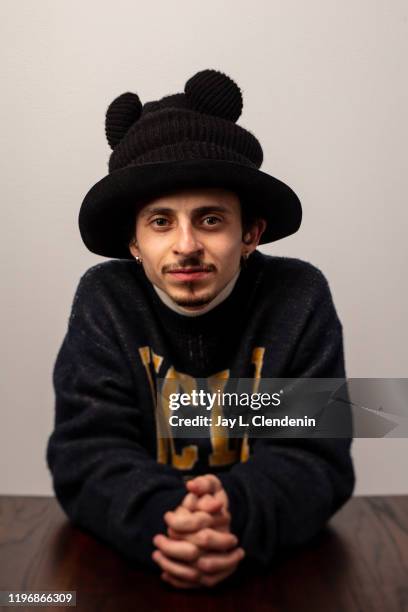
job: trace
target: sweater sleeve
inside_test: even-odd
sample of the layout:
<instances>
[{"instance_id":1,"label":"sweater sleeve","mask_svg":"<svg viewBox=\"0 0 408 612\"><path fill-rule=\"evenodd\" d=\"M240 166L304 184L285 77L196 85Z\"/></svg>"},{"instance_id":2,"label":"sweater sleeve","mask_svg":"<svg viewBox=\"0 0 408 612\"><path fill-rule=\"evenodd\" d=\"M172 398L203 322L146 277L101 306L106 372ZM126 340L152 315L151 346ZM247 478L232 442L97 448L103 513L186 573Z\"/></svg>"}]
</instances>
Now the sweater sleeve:
<instances>
[{"instance_id":1,"label":"sweater sleeve","mask_svg":"<svg viewBox=\"0 0 408 612\"><path fill-rule=\"evenodd\" d=\"M187 491L181 477L174 468L157 463L143 445L141 433L141 398L136 395L129 365L124 358L106 315L98 306L97 290L89 281L88 272L82 278L75 296L67 333L58 354L54 368L53 381L55 392L55 425L48 442L46 459L52 475L56 497L69 518L74 524L110 545L129 560L146 568L159 570L151 557L153 549L152 538L157 532L166 533L163 514L179 505Z\"/></svg>"},{"instance_id":2,"label":"sweater sleeve","mask_svg":"<svg viewBox=\"0 0 408 612\"><path fill-rule=\"evenodd\" d=\"M259 567L267 567L276 556L306 542L319 532L326 522L351 496L356 481L350 452L351 438L291 438L269 439L261 438L253 441L253 452L247 462L234 465L231 469L220 477L229 499L232 531L237 535L246 553L246 560ZM327 282L323 275L319 272L308 318L296 347L288 378L345 378L343 346L342 327L334 307ZM350 406L345 402L342 409L347 412L346 418L352 423Z\"/></svg>"}]
</instances>

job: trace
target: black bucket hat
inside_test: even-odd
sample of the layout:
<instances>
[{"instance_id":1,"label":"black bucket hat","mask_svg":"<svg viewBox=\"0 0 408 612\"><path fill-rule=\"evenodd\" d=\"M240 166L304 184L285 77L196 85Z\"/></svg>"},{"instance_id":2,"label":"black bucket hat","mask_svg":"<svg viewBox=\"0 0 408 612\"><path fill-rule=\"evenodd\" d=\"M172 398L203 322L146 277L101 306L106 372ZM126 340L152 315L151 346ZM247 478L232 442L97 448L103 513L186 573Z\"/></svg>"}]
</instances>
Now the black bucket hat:
<instances>
[{"instance_id":1,"label":"black bucket hat","mask_svg":"<svg viewBox=\"0 0 408 612\"><path fill-rule=\"evenodd\" d=\"M91 252L110 258L132 259L128 246L131 225L134 221L137 205L169 192L192 187L221 187L236 192L244 208L266 219L267 225L259 244L275 241L295 233L300 228L302 213L300 201L292 189L280 180L259 170L263 160L263 152L260 144L253 134L235 123L243 111L241 90L231 78L219 71L208 69L197 73L186 82L184 92L166 96L159 100L142 104L137 94L124 92L110 104L106 113L105 131L108 142L113 150L109 160L109 173L92 187L84 198L79 214L79 227L82 239Z\"/></svg>"}]
</instances>

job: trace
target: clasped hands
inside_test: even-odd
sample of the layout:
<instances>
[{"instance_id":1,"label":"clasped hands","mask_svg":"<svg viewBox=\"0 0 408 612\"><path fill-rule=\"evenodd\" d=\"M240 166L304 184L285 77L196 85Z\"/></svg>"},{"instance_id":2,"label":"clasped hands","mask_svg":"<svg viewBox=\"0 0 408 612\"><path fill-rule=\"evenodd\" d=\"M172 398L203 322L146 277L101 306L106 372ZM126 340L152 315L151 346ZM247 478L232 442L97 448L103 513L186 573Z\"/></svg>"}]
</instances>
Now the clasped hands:
<instances>
[{"instance_id":1,"label":"clasped hands","mask_svg":"<svg viewBox=\"0 0 408 612\"><path fill-rule=\"evenodd\" d=\"M206 474L187 481L186 485L188 492L179 506L173 511L165 512L164 519L167 525L167 535L158 534L152 539L156 549L151 556L163 571L161 575L162 579L178 588L187 588L212 587L232 574L246 553L238 544L238 539L230 530L231 516L228 509L228 496L219 479L214 474Z\"/></svg>"}]
</instances>

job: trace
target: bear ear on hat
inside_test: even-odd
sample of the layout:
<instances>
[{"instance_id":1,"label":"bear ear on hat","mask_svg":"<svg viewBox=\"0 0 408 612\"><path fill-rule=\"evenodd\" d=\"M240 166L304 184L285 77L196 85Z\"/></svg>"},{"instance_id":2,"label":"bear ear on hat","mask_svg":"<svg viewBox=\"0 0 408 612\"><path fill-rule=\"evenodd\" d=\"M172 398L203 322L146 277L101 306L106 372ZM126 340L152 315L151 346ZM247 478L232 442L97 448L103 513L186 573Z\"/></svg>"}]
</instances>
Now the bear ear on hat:
<instances>
[{"instance_id":1,"label":"bear ear on hat","mask_svg":"<svg viewBox=\"0 0 408 612\"><path fill-rule=\"evenodd\" d=\"M129 129L139 118L142 112L142 104L137 94L126 92L117 97L109 106L106 113L105 124L105 131L108 143L113 150Z\"/></svg>"},{"instance_id":2,"label":"bear ear on hat","mask_svg":"<svg viewBox=\"0 0 408 612\"><path fill-rule=\"evenodd\" d=\"M220 117L235 122L241 114L243 106L242 94L240 88L230 77L219 71L211 69L207 69L197 73L188 80L185 85L184 92L189 101L192 108L201 112Z\"/></svg>"}]
</instances>

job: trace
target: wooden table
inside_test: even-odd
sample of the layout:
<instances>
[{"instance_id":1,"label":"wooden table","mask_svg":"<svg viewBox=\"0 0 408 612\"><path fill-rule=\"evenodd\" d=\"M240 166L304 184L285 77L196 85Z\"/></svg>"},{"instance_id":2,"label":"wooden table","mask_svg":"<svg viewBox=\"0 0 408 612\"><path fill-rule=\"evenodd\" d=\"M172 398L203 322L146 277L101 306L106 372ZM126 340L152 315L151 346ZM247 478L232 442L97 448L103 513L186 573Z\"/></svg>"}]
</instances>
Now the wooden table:
<instances>
[{"instance_id":1,"label":"wooden table","mask_svg":"<svg viewBox=\"0 0 408 612\"><path fill-rule=\"evenodd\" d=\"M313 541L281 561L265 575L251 575L213 590L195 591L176 591L166 584L157 576L132 569L112 550L69 524L54 497L0 496L0 590L23 590L27 591L60 590L77 592L77 609L92 612L158 610L208 612L215 610L226 612L254 611L339 612L383 612L408 611L408 496L376 497L356 497L349 501L333 518L326 529ZM57 608L31 607L1 607L1 610L49 610Z\"/></svg>"}]
</instances>

